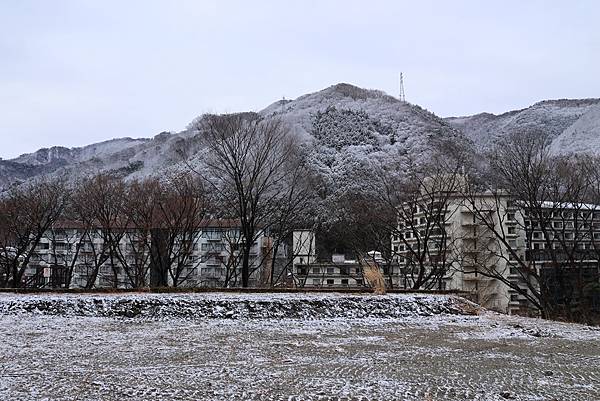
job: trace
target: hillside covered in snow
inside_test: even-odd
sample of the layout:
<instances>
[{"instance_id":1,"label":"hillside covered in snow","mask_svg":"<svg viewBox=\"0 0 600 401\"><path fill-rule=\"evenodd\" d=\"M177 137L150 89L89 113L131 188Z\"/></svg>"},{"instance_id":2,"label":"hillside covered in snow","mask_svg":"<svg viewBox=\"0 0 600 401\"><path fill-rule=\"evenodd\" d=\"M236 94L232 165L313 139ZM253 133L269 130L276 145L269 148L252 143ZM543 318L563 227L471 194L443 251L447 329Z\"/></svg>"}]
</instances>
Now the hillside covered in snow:
<instances>
[{"instance_id":1,"label":"hillside covered in snow","mask_svg":"<svg viewBox=\"0 0 600 401\"><path fill-rule=\"evenodd\" d=\"M290 101L278 101L258 113L264 117L279 117L287 123L298 140L307 146L314 146L310 153L312 161L324 172L332 175L341 174L368 159L381 160L401 154L422 155L431 150L437 140L448 140L456 142L468 142L460 132L440 118L418 106L400 101L380 91L363 89L347 84L338 84L318 92L305 95ZM168 170L185 168L182 151L189 157L200 154L202 146L202 133L194 129L198 124L191 123L188 129L178 133L162 133L150 139L136 139L124 138L72 149L59 147L45 149L10 160L0 161L0 188L43 174L63 174L72 178L85 174L104 172L113 172L125 178L137 178L162 174Z\"/></svg>"},{"instance_id":2,"label":"hillside covered in snow","mask_svg":"<svg viewBox=\"0 0 600 401\"><path fill-rule=\"evenodd\" d=\"M590 151L596 154L600 154L600 142L598 138L600 121L600 99L564 99L542 101L524 109L511 111L498 115L483 113L472 116L462 117L452 117L445 119L450 125L462 132L475 143L479 149L486 150L493 146L494 142L506 135L513 133L526 132L536 132L548 134L553 141L552 148L555 153L562 153Z\"/></svg>"},{"instance_id":3,"label":"hillside covered in snow","mask_svg":"<svg viewBox=\"0 0 600 401\"><path fill-rule=\"evenodd\" d=\"M474 116L442 118L416 105L401 101L381 91L364 89L349 84L341 83L293 100L279 100L257 113L264 117L279 117L287 123L299 142L306 148L309 165L319 174L326 185L348 186L357 172L372 170L373 163L387 165L407 157L416 160L424 160L431 151L449 142L462 148L484 151L505 135L516 132L534 131L548 133L553 140L554 153L583 152L600 153L600 99L562 100L548 100L539 102L527 108L498 115L483 113ZM169 171L188 168L183 157L202 159L202 133L194 128L198 125L191 122L187 129L176 133L163 132L151 138L120 138L76 148L55 147L44 149L9 160L0 160L0 190L44 174L62 175L74 179L80 176L102 172L110 172L127 179L161 175Z\"/></svg>"}]
</instances>

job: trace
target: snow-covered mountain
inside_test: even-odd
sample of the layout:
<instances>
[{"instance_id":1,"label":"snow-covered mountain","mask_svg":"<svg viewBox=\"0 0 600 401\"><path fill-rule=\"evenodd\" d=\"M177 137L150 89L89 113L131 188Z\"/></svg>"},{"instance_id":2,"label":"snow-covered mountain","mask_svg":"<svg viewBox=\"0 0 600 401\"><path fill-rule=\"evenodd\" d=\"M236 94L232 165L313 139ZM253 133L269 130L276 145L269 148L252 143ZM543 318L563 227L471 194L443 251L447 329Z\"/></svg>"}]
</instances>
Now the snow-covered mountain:
<instances>
[{"instance_id":1,"label":"snow-covered mountain","mask_svg":"<svg viewBox=\"0 0 600 401\"><path fill-rule=\"evenodd\" d=\"M317 114L333 109L339 112L332 116L331 124L340 128L340 134L344 136L352 135L349 131L353 129L360 129L363 124L377 124L378 128L371 127L378 131L383 147L389 145L394 148L423 152L430 145L429 140L435 137L454 138L458 140L464 140L462 134L440 118L416 105L401 101L381 91L364 89L342 83L327 88L321 91L302 96L292 101L277 101L259 113L265 116L279 115L288 121L298 134L307 137L314 136L315 125ZM342 113L342 111L362 112L364 118L351 117L349 113ZM349 123L348 119L355 119L354 123ZM351 125L357 126L352 129Z\"/></svg>"},{"instance_id":2,"label":"snow-covered mountain","mask_svg":"<svg viewBox=\"0 0 600 401\"><path fill-rule=\"evenodd\" d=\"M480 150L488 149L497 139L509 133L535 130L549 133L554 139L553 148L556 153L589 151L600 154L600 99L564 100L548 100L537 103L530 107L497 115L484 113L472 116L441 119L432 113L416 105L401 101L380 91L364 89L342 83L290 100L277 101L258 113L264 117L277 116L287 122L300 141L310 148L309 156L311 165L330 182L352 181L351 175L362 169L369 170L371 162L384 163L406 154L416 159L422 158L441 142L448 141L461 146L474 146ZM176 133L161 133L151 138L139 139L121 138L77 148L54 147L23 155L11 160L0 160L0 189L45 174L61 174L71 178L86 174L110 171L126 178L137 178L162 174L169 170L187 168L181 152L183 148L188 156L199 155L202 148L202 133L194 129L198 124L190 124L189 129Z\"/></svg>"},{"instance_id":3,"label":"snow-covered mountain","mask_svg":"<svg viewBox=\"0 0 600 401\"><path fill-rule=\"evenodd\" d=\"M378 158L408 153L420 155L429 150L436 140L467 141L461 133L442 119L416 105L400 101L380 91L363 89L347 84L338 84L320 91L302 96L295 100L278 101L258 113L264 116L277 116L287 122L300 141L314 145L312 155L329 169L351 169L352 159ZM162 133L150 139L136 139L124 138L72 149L59 147L45 149L10 160L0 161L0 188L44 173L65 174L70 177L104 171L116 172L126 178L142 177L162 173L167 170L185 168L181 150L192 155L201 149L201 133L195 130L196 124L190 124L190 128L178 133Z\"/></svg>"},{"instance_id":4,"label":"snow-covered mountain","mask_svg":"<svg viewBox=\"0 0 600 401\"><path fill-rule=\"evenodd\" d=\"M33 153L28 154L24 154L12 160L0 160L0 188L15 182L19 182L38 175L48 174L67 167L89 162L99 161L104 158L110 158L110 155L121 152L136 146L146 143L148 139L121 138L106 141L82 147L70 148L59 146L48 148L43 148Z\"/></svg>"},{"instance_id":5,"label":"snow-covered mountain","mask_svg":"<svg viewBox=\"0 0 600 401\"><path fill-rule=\"evenodd\" d=\"M594 106L589 108L585 114L584 114L559 135L554 140L552 144L552 151L555 153L577 153L592 152L600 155L600 102Z\"/></svg>"},{"instance_id":6,"label":"snow-covered mountain","mask_svg":"<svg viewBox=\"0 0 600 401\"><path fill-rule=\"evenodd\" d=\"M498 139L507 134L529 131L544 132L550 135L553 140L552 149L558 153L588 151L600 154L600 139L597 139L598 127L600 119L599 109L600 99L563 99L561 100L547 100L539 102L527 108L508 112L498 115L483 113L472 116L460 117L451 117L445 119L450 125L461 131L474 142L477 147L483 150L488 149Z\"/></svg>"}]
</instances>

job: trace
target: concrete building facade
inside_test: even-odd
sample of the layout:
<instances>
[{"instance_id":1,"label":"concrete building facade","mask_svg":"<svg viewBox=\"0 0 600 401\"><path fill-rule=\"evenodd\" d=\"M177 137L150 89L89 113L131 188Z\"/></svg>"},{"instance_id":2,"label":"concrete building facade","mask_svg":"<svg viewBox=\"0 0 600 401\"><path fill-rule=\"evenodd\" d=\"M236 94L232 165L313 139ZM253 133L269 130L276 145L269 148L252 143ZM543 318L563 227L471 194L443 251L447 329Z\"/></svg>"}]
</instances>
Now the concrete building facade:
<instances>
[{"instance_id":1,"label":"concrete building facade","mask_svg":"<svg viewBox=\"0 0 600 401\"><path fill-rule=\"evenodd\" d=\"M28 287L63 288L67 286L71 288L130 288L136 286L142 287L152 285L154 272L153 261L158 257L151 252L156 252L157 230L144 231L130 227L125 234L119 232L118 239L108 250L106 234L99 229L85 230L76 224L62 223L56 225L43 236L30 259L24 277L24 285ZM167 285L185 287L213 287L236 286L240 284L241 276L240 270L241 266L240 248L244 240L237 225L229 221L214 220L203 222L201 229L190 238L185 251L181 251L182 241L172 246L178 253L165 256L171 265L171 269L162 273ZM266 267L269 263L271 240L261 231L252 245L250 256L251 269L250 285L259 286Z\"/></svg>"}]
</instances>

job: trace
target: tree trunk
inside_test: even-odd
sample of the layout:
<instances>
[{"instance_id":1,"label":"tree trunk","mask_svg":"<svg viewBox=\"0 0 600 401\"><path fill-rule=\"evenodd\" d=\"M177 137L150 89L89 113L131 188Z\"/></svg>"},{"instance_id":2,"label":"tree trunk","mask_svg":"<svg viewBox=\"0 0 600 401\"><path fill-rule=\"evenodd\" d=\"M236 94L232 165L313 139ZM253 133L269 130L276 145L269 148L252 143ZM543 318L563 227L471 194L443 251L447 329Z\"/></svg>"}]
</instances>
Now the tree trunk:
<instances>
[{"instance_id":1,"label":"tree trunk","mask_svg":"<svg viewBox=\"0 0 600 401\"><path fill-rule=\"evenodd\" d=\"M249 260L250 252L251 248L250 247L246 245L243 250L242 271L241 270L242 276L242 287L246 289L249 285L249 269L250 271Z\"/></svg>"}]
</instances>

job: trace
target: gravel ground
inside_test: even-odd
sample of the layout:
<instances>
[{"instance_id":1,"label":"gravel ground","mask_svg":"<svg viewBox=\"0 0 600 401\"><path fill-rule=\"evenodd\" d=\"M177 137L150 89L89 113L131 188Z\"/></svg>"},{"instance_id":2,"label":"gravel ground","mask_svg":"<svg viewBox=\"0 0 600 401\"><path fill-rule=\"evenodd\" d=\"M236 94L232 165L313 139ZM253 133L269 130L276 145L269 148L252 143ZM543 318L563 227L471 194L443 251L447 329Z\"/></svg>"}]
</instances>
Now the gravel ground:
<instances>
[{"instance_id":1,"label":"gravel ground","mask_svg":"<svg viewBox=\"0 0 600 401\"><path fill-rule=\"evenodd\" d=\"M144 319L140 318L48 315L31 311L27 313L0 313L0 400L442 400L600 400L600 330L583 326L504 316L487 312L477 316L450 314L425 315L414 313L401 318L270 318L252 319L208 318L188 319L176 318Z\"/></svg>"}]
</instances>

